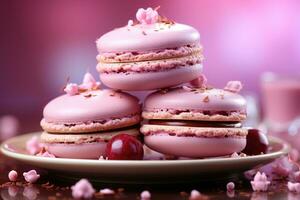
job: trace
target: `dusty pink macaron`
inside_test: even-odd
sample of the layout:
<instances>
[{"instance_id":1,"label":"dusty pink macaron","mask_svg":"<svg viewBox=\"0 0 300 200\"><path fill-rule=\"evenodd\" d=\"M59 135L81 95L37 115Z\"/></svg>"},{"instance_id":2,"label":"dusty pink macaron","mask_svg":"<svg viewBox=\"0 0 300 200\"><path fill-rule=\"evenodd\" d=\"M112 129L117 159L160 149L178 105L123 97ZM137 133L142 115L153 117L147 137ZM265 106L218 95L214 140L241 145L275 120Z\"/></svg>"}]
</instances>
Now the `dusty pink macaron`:
<instances>
[{"instance_id":1,"label":"dusty pink macaron","mask_svg":"<svg viewBox=\"0 0 300 200\"><path fill-rule=\"evenodd\" d=\"M200 158L204 157L223 156L242 151L246 145L246 141L247 129L243 128L241 123L246 117L246 102L244 98L235 91L229 91L227 90L204 87L196 88L184 86L155 92L151 94L146 98L142 115L145 120L144 121L140 131L144 134L144 141L147 146L156 151L166 154L182 157Z\"/></svg>"},{"instance_id":2,"label":"dusty pink macaron","mask_svg":"<svg viewBox=\"0 0 300 200\"><path fill-rule=\"evenodd\" d=\"M41 142L45 144L47 151L53 154L57 157L72 158L96 159L104 155L106 144L112 137L118 134L124 133L136 136L139 134L138 127L141 117L140 116L141 109L138 99L126 93L116 91L109 89L100 89L98 84L90 74L86 74L82 85L68 84L65 90L67 94L58 97L49 102L45 107L43 113L43 118L40 124L44 130L41 136Z\"/></svg>"},{"instance_id":3,"label":"dusty pink macaron","mask_svg":"<svg viewBox=\"0 0 300 200\"><path fill-rule=\"evenodd\" d=\"M96 41L97 47L99 54L97 58L98 63L97 68L100 74L101 81L110 88L126 90L151 90L173 86L190 81L198 77L202 70L202 63L203 59L202 48L200 44L200 35L197 30L190 26L174 22L165 18L159 16L156 10L149 8L147 10L139 9L136 15L137 19L136 21L129 20L128 25L120 28L115 29L105 34Z\"/></svg>"}]
</instances>

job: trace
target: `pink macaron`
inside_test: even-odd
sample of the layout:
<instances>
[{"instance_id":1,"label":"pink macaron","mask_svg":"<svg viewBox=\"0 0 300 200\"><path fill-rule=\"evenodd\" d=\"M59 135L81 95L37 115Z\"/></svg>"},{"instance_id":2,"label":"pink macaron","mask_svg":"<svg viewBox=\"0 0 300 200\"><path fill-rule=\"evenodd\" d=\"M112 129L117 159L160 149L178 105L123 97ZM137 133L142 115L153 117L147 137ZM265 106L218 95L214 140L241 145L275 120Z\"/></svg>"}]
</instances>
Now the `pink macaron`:
<instances>
[{"instance_id":1,"label":"pink macaron","mask_svg":"<svg viewBox=\"0 0 300 200\"><path fill-rule=\"evenodd\" d=\"M241 123L246 117L246 102L244 98L235 91L226 89L221 89L209 88L205 86L197 87L192 87L185 86L158 91L151 94L146 98L142 115L145 120L140 130L144 135L145 144L152 149L162 153L182 157L200 158L204 157L223 156L242 151L246 145L246 141L247 129L243 128Z\"/></svg>"},{"instance_id":2,"label":"pink macaron","mask_svg":"<svg viewBox=\"0 0 300 200\"><path fill-rule=\"evenodd\" d=\"M41 121L41 125L44 130L41 136L41 141L45 144L48 151L57 157L95 159L104 156L107 141L114 136L118 134L124 133L136 136L139 134L138 125L141 119L140 114L141 111L138 99L133 96L122 92L118 92L110 89L100 89L98 85L90 74L86 74L84 79L92 79L84 82L80 85L68 84L65 90L67 94L58 97L49 102L45 107L43 113L43 118Z\"/></svg>"},{"instance_id":3,"label":"pink macaron","mask_svg":"<svg viewBox=\"0 0 300 200\"><path fill-rule=\"evenodd\" d=\"M97 69L100 73L100 77L102 82L109 87L117 89L128 90L149 90L163 88L173 86L190 81L198 77L202 70L202 63L203 59L202 48L200 44L200 35L197 30L190 26L174 22L165 18L159 16L156 10L149 8L147 10L139 9L137 13L137 21L130 20L127 26L115 29L105 34L96 41L99 54L97 57L98 62Z\"/></svg>"}]
</instances>

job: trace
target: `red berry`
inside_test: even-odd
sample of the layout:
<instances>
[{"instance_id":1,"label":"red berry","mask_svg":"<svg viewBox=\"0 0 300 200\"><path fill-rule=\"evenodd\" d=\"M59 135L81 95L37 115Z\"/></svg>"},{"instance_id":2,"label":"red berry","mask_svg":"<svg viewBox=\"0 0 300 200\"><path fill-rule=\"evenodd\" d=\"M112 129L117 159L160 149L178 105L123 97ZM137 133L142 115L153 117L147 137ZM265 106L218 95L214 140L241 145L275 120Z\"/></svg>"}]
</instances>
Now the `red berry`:
<instances>
[{"instance_id":1,"label":"red berry","mask_svg":"<svg viewBox=\"0 0 300 200\"><path fill-rule=\"evenodd\" d=\"M247 139L247 143L245 148L242 152L248 155L257 155L262 153L266 153L268 148L269 142L267 136L258 129L249 129L248 132Z\"/></svg>"},{"instance_id":2,"label":"red berry","mask_svg":"<svg viewBox=\"0 0 300 200\"><path fill-rule=\"evenodd\" d=\"M126 134L121 134L113 137L108 143L106 149L106 155L109 160L142 160L144 155L143 146L141 142L136 138L130 135Z\"/></svg>"}]
</instances>

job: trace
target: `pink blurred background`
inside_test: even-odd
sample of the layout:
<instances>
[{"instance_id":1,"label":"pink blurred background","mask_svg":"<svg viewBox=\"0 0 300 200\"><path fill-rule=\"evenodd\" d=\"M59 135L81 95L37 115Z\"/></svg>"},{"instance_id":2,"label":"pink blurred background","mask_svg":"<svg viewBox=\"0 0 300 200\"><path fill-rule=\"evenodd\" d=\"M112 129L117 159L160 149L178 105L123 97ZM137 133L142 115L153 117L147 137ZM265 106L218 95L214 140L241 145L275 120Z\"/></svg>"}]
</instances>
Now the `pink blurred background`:
<instances>
[{"instance_id":1,"label":"pink blurred background","mask_svg":"<svg viewBox=\"0 0 300 200\"><path fill-rule=\"evenodd\" d=\"M80 82L84 73L88 70L97 76L95 68L97 51L96 52L95 40L106 32L126 24L128 20L135 17L136 10L140 7L155 7L160 5L159 13L178 22L189 24L197 28L200 33L205 52L204 72L208 78L210 83L216 86L223 87L228 80L242 80L245 86L244 91L256 94L260 97L260 77L263 72L268 71L285 74L291 74L300 73L300 1L217 1L173 0L149 1L133 0L128 1L96 0L85 1L71 0L31 0L27 1L9 0L3 0L0 4L1 39L0 56L0 89L1 93L0 104L0 115L12 114L19 119L22 131L39 130L39 122L42 116L42 108L50 99L62 93L62 89L68 76L72 82Z\"/></svg>"}]
</instances>

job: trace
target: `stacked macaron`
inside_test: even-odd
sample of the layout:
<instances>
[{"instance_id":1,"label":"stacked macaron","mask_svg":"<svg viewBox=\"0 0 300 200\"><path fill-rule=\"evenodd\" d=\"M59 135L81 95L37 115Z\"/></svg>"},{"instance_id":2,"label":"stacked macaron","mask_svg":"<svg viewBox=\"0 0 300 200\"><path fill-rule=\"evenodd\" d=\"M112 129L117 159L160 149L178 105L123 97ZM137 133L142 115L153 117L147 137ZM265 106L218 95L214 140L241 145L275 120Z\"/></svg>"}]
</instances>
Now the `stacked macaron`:
<instances>
[{"instance_id":1,"label":"stacked macaron","mask_svg":"<svg viewBox=\"0 0 300 200\"><path fill-rule=\"evenodd\" d=\"M58 97L49 102L45 107L43 113L44 117L40 123L44 131L41 136L41 142L44 143L48 151L57 157L95 159L105 155L106 144L113 136L124 133L136 136L139 134L138 127L140 120L140 107L138 99L128 94L108 89L100 89L100 84L94 79L90 73L86 73L84 77L83 83L79 85L72 83L68 84L65 89L66 94Z\"/></svg>"},{"instance_id":2,"label":"stacked macaron","mask_svg":"<svg viewBox=\"0 0 300 200\"><path fill-rule=\"evenodd\" d=\"M103 83L109 87L116 89L129 90L150 90L164 88L176 85L193 80L199 76L202 70L202 60L203 62L202 47L200 44L200 36L197 30L190 26L174 22L158 15L157 11L149 8L147 10L139 9L136 15L137 21L129 20L128 25L120 28L115 29L105 34L96 41L99 54L97 57L98 62L97 69L100 73L100 78Z\"/></svg>"},{"instance_id":3,"label":"stacked macaron","mask_svg":"<svg viewBox=\"0 0 300 200\"><path fill-rule=\"evenodd\" d=\"M159 152L180 157L189 157L193 158L217 156L223 156L242 151L246 145L246 137L248 130L242 127L241 123L246 117L246 101L241 95L237 94L241 87L240 82L229 82L229 85L223 90L208 87L204 84L192 87L185 86L158 91L151 94L146 98L142 115L145 121L140 131L145 135L144 140L146 145Z\"/></svg>"}]
</instances>

